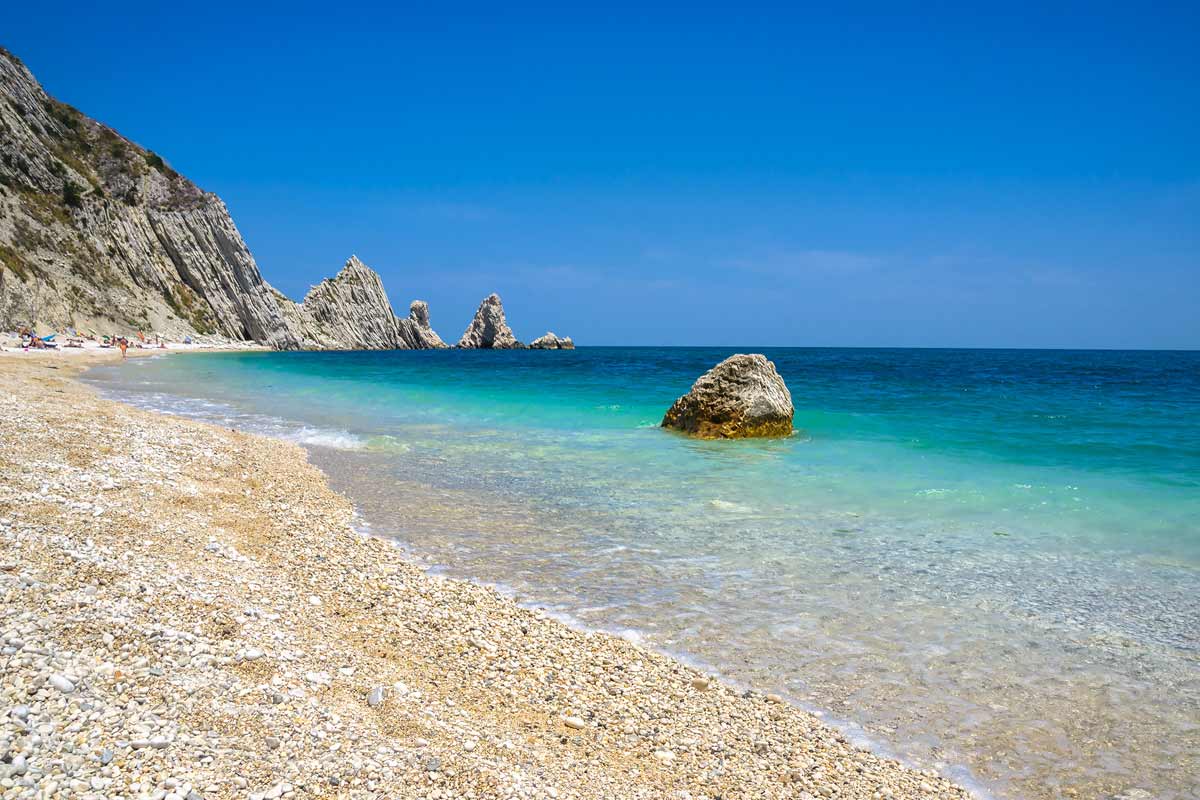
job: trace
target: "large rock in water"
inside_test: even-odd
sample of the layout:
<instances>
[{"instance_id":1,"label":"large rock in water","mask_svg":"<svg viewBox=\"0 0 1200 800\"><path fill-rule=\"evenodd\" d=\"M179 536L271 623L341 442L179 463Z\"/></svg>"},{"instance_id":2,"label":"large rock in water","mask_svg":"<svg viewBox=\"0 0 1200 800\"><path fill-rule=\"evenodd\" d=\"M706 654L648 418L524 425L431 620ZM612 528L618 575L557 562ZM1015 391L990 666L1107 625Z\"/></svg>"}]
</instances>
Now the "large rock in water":
<instances>
[{"instance_id":1,"label":"large rock in water","mask_svg":"<svg viewBox=\"0 0 1200 800\"><path fill-rule=\"evenodd\" d=\"M493 293L482 301L473 319L458 343L458 348L475 349L519 349L525 346L516 338L506 321L501 300L497 294Z\"/></svg>"},{"instance_id":2,"label":"large rock in water","mask_svg":"<svg viewBox=\"0 0 1200 800\"><path fill-rule=\"evenodd\" d=\"M532 341L529 345L529 349L574 349L575 345L570 337L559 337L551 331Z\"/></svg>"},{"instance_id":3,"label":"large rock in water","mask_svg":"<svg viewBox=\"0 0 1200 800\"><path fill-rule=\"evenodd\" d=\"M794 409L790 393L771 361L761 354L736 354L724 360L699 378L688 393L677 399L663 418L662 427L680 430L701 438L777 437L791 435Z\"/></svg>"}]
</instances>

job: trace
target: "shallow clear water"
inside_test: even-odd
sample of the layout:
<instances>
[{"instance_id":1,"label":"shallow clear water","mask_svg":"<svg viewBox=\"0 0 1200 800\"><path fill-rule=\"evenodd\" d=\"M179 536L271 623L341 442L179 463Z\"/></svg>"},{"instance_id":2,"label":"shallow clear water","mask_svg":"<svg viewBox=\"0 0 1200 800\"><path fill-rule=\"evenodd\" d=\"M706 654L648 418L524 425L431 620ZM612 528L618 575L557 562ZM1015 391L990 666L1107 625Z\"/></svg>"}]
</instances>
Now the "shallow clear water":
<instances>
[{"instance_id":1,"label":"shallow clear water","mask_svg":"<svg viewBox=\"0 0 1200 800\"><path fill-rule=\"evenodd\" d=\"M618 631L717 670L733 681L786 694L881 748L1007 797L1110 796L1138 787L1160 798L1197 797L1200 789L1200 353L767 349L794 394L796 436L777 441L697 442L655 427L667 405L729 349L582 348L577 351L192 354L94 370L90 380L138 403L303 442L377 532L397 537L418 557L450 573L490 581L588 626Z\"/></svg>"}]
</instances>

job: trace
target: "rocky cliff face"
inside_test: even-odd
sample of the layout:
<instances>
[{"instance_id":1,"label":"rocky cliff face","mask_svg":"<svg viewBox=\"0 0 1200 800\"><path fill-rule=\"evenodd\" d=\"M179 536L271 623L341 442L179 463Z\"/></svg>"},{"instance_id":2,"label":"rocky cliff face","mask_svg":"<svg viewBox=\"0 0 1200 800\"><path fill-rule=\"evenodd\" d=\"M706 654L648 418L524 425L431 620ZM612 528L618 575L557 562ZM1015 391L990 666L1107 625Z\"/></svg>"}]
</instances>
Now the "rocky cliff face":
<instances>
[{"instance_id":1,"label":"rocky cliff face","mask_svg":"<svg viewBox=\"0 0 1200 800\"><path fill-rule=\"evenodd\" d=\"M40 330L74 328L101 334L158 333L168 337L213 335L286 349L433 349L447 346L430 326L428 304L414 300L405 319L396 318L378 274L353 256L338 275L313 287L301 303L294 302L267 284L223 202L174 171L162 158L47 94L19 59L0 47L0 329L34 326ZM484 301L458 346L501 349L522 347L506 324L499 297L493 294Z\"/></svg>"},{"instance_id":2,"label":"rocky cliff face","mask_svg":"<svg viewBox=\"0 0 1200 800\"><path fill-rule=\"evenodd\" d=\"M36 324L49 328L73 327L127 333L133 328L172 335L217 334L233 339L256 340L282 349L299 346L224 204L174 171L158 156L46 94L28 69L13 55L0 48L0 325Z\"/></svg>"},{"instance_id":3,"label":"rocky cliff face","mask_svg":"<svg viewBox=\"0 0 1200 800\"><path fill-rule=\"evenodd\" d=\"M501 300L497 294L493 293L483 300L470 324L457 344L458 348L479 349L519 349L525 346L516 338L506 321Z\"/></svg>"}]
</instances>

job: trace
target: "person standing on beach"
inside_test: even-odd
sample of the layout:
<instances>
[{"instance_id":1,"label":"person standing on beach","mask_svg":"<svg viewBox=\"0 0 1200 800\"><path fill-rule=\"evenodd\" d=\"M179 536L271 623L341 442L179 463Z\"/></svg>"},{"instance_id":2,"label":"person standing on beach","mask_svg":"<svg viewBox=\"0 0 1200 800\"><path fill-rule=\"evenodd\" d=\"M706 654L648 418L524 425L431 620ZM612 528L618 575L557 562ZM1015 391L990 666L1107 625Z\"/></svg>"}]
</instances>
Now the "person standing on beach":
<instances>
[{"instance_id":1,"label":"person standing on beach","mask_svg":"<svg viewBox=\"0 0 1200 800\"><path fill-rule=\"evenodd\" d=\"M122 360L127 360L127 354L128 342L125 337L120 337L118 340L118 345L122 354Z\"/></svg>"}]
</instances>

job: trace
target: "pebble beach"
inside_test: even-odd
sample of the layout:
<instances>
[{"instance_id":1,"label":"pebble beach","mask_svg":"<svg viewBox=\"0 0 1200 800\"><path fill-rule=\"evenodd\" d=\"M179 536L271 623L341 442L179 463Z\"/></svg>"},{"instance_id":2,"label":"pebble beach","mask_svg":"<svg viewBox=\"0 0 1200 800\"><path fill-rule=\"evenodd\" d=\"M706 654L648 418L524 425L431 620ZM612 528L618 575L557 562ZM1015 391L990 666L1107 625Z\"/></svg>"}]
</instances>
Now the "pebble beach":
<instances>
[{"instance_id":1,"label":"pebble beach","mask_svg":"<svg viewBox=\"0 0 1200 800\"><path fill-rule=\"evenodd\" d=\"M294 444L148 412L103 399L73 379L89 365L118 358L109 352L65 359L59 354L12 354L0 359L7 411L0 419L0 715L0 797L7 798L475 798L966 798L969 793L930 772L919 772L855 746L822 720L771 695L740 689L616 636L577 630L483 586L426 574L391 542L356 530L354 510Z\"/></svg>"}]
</instances>

